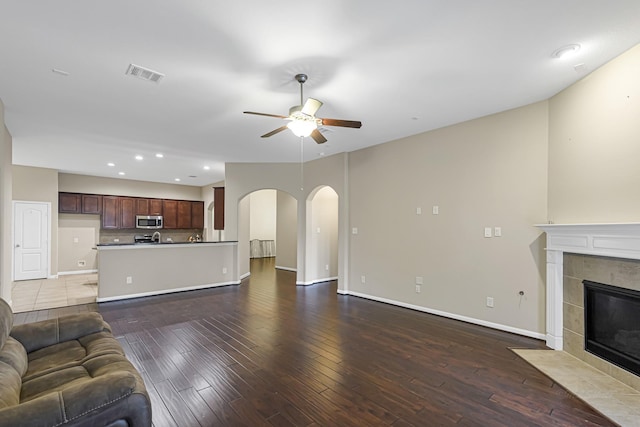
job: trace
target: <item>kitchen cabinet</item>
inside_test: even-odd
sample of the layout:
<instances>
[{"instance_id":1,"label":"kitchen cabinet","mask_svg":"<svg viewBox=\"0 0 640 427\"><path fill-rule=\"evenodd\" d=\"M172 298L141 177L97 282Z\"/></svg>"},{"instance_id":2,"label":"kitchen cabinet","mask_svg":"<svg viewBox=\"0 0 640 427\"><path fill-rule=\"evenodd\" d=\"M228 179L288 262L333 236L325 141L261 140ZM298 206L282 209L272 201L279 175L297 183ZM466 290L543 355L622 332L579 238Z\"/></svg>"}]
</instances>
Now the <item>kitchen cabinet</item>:
<instances>
[{"instance_id":1,"label":"kitchen cabinet","mask_svg":"<svg viewBox=\"0 0 640 427\"><path fill-rule=\"evenodd\" d=\"M102 195L86 194L82 194L81 197L82 214L100 214L102 211Z\"/></svg>"},{"instance_id":2,"label":"kitchen cabinet","mask_svg":"<svg viewBox=\"0 0 640 427\"><path fill-rule=\"evenodd\" d=\"M192 201L191 204L191 228L196 229L204 229L204 202L198 201Z\"/></svg>"},{"instance_id":3,"label":"kitchen cabinet","mask_svg":"<svg viewBox=\"0 0 640 427\"><path fill-rule=\"evenodd\" d=\"M82 203L81 194L73 193L64 193L60 192L59 195L59 202L58 211L61 213L82 213Z\"/></svg>"},{"instance_id":4,"label":"kitchen cabinet","mask_svg":"<svg viewBox=\"0 0 640 427\"><path fill-rule=\"evenodd\" d=\"M174 229L178 228L178 201L174 200L162 200L163 216L163 227L166 229Z\"/></svg>"},{"instance_id":5,"label":"kitchen cabinet","mask_svg":"<svg viewBox=\"0 0 640 427\"><path fill-rule=\"evenodd\" d=\"M177 228L181 229L185 229L192 228L192 217L191 219L192 211L192 202L188 201L178 201L177 212L178 212L177 219Z\"/></svg>"},{"instance_id":6,"label":"kitchen cabinet","mask_svg":"<svg viewBox=\"0 0 640 427\"><path fill-rule=\"evenodd\" d=\"M120 221L119 228L124 229L131 229L136 228L136 223L135 219L136 211L136 207L135 205L136 199L132 198L124 197L119 197L119 201Z\"/></svg>"},{"instance_id":7,"label":"kitchen cabinet","mask_svg":"<svg viewBox=\"0 0 640 427\"><path fill-rule=\"evenodd\" d=\"M102 196L98 195L90 194L73 193L59 192L59 205L58 209L59 213L90 214L100 214L102 210Z\"/></svg>"},{"instance_id":8,"label":"kitchen cabinet","mask_svg":"<svg viewBox=\"0 0 640 427\"><path fill-rule=\"evenodd\" d=\"M152 215L163 215L163 208L162 199L136 198L136 215L143 215L147 216Z\"/></svg>"},{"instance_id":9,"label":"kitchen cabinet","mask_svg":"<svg viewBox=\"0 0 640 427\"><path fill-rule=\"evenodd\" d=\"M107 229L118 229L120 224L120 220L119 197L115 196L102 196L102 228Z\"/></svg>"}]
</instances>

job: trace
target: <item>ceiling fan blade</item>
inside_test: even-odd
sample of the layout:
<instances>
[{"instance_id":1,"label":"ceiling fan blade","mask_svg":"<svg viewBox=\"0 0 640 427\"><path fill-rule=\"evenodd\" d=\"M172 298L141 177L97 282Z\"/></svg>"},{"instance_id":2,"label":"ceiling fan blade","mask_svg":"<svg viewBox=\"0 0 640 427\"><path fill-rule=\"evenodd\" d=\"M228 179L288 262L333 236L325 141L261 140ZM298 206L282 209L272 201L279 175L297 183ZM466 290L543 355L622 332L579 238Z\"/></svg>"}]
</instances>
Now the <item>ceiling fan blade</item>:
<instances>
[{"instance_id":1,"label":"ceiling fan blade","mask_svg":"<svg viewBox=\"0 0 640 427\"><path fill-rule=\"evenodd\" d=\"M333 126L345 127L354 128L360 128L363 124L359 121L355 121L335 119L331 119L323 118L322 120L321 118L322 124L322 125Z\"/></svg>"},{"instance_id":2,"label":"ceiling fan blade","mask_svg":"<svg viewBox=\"0 0 640 427\"><path fill-rule=\"evenodd\" d=\"M250 114L263 116L279 118L285 119L289 116L278 115L274 114L263 113L247 111L242 112L245 114Z\"/></svg>"},{"instance_id":3,"label":"ceiling fan blade","mask_svg":"<svg viewBox=\"0 0 640 427\"><path fill-rule=\"evenodd\" d=\"M272 131L268 133L261 136L263 138L267 138L274 135L287 129L287 126L285 125Z\"/></svg>"},{"instance_id":4,"label":"ceiling fan blade","mask_svg":"<svg viewBox=\"0 0 640 427\"><path fill-rule=\"evenodd\" d=\"M301 110L302 113L310 116L314 116L315 114L323 104L321 101L312 98L308 98Z\"/></svg>"},{"instance_id":5,"label":"ceiling fan blade","mask_svg":"<svg viewBox=\"0 0 640 427\"><path fill-rule=\"evenodd\" d=\"M314 140L317 144L322 144L326 142L328 140L317 130L319 129L314 129L310 135Z\"/></svg>"}]
</instances>

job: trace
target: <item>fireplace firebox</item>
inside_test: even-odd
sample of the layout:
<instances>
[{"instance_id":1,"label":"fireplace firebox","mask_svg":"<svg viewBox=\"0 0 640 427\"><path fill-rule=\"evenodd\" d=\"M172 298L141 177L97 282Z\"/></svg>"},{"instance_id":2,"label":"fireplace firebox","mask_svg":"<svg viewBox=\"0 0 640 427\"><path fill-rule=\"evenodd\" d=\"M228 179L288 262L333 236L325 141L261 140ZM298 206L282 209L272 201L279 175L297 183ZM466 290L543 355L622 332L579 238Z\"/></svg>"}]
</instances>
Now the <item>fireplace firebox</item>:
<instances>
[{"instance_id":1,"label":"fireplace firebox","mask_svg":"<svg viewBox=\"0 0 640 427\"><path fill-rule=\"evenodd\" d=\"M584 302L585 350L635 374L640 376L640 291L620 288L600 283L584 280Z\"/></svg>"}]
</instances>

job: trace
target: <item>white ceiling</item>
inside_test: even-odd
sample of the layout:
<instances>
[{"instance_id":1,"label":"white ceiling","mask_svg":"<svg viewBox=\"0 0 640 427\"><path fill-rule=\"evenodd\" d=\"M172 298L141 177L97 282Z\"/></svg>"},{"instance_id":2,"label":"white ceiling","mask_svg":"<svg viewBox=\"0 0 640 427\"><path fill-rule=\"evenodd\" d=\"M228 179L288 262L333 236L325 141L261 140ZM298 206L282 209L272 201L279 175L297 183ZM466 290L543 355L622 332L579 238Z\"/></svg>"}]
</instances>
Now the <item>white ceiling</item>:
<instances>
[{"instance_id":1,"label":"white ceiling","mask_svg":"<svg viewBox=\"0 0 640 427\"><path fill-rule=\"evenodd\" d=\"M640 42L640 0L401 0L397 1L329 0L323 2L184 0L0 0L0 97L5 105L5 120L13 139L14 164L53 168L66 172L115 177L120 170L129 179L182 184L205 185L224 179L224 162L299 162L300 140L287 131L265 140L259 136L284 124L279 119L241 114L246 110L283 114L300 101L295 73L309 74L304 93L325 102L316 116L363 121L362 129L328 128L326 145L317 145L308 137L303 143L305 160L358 149L546 99ZM131 62L167 75L157 84L124 75ZM578 42L583 48L571 59L553 59L550 54L559 47ZM145 156L143 162L133 159L138 154ZM161 160L153 156L158 152L165 154ZM68 76L51 71L64 70Z\"/></svg>"}]
</instances>

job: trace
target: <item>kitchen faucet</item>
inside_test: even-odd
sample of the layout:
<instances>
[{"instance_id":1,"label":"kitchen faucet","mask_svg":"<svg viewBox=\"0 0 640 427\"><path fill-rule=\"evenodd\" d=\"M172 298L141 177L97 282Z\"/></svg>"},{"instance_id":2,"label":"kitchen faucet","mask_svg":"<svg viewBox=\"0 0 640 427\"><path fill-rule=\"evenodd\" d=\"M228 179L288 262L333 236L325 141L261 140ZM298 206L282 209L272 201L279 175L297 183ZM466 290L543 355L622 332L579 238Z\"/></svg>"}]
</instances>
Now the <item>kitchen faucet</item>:
<instances>
[{"instance_id":1,"label":"kitchen faucet","mask_svg":"<svg viewBox=\"0 0 640 427\"><path fill-rule=\"evenodd\" d=\"M153 233L151 241L156 242L160 243L161 241L161 236L160 232L157 231Z\"/></svg>"}]
</instances>

